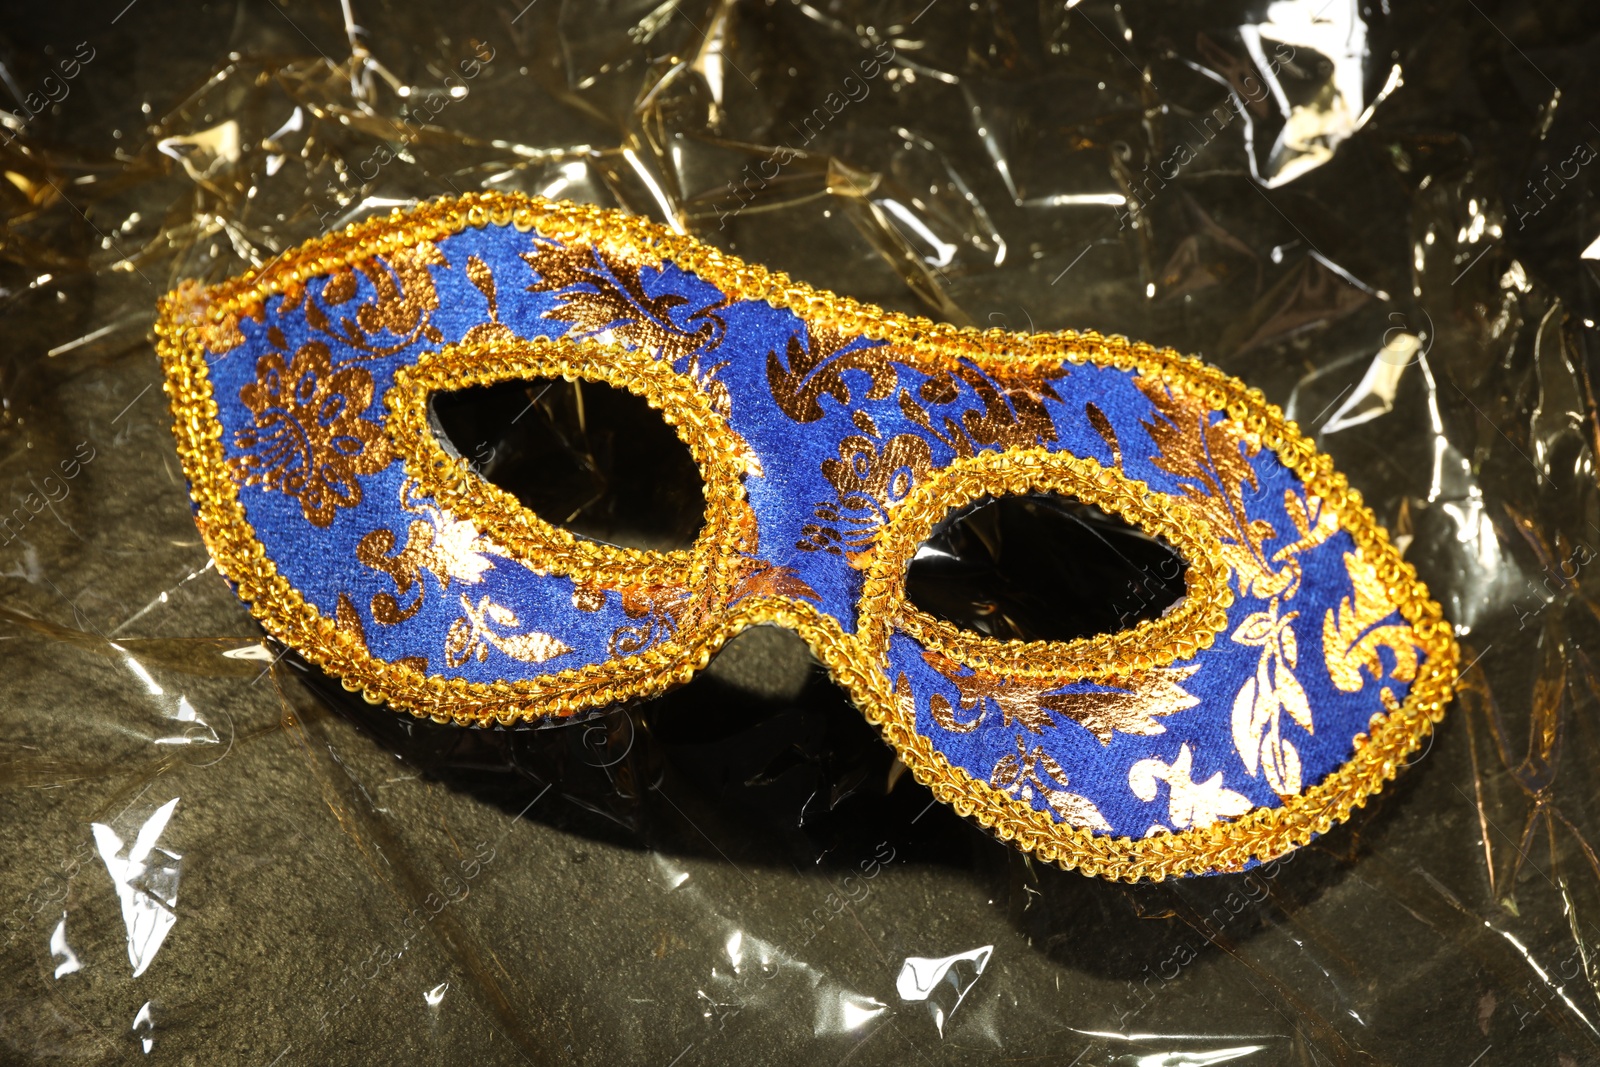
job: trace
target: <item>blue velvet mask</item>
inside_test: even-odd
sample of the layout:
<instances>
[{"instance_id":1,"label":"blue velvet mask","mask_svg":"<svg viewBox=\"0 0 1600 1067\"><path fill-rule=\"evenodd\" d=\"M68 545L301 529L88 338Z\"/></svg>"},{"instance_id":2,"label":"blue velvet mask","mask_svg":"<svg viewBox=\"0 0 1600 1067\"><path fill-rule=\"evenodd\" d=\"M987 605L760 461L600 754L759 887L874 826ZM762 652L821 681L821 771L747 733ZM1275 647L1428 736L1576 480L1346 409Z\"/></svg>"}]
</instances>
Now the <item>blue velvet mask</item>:
<instances>
[{"instance_id":1,"label":"blue velvet mask","mask_svg":"<svg viewBox=\"0 0 1600 1067\"><path fill-rule=\"evenodd\" d=\"M178 443L203 536L219 567L269 631L375 702L467 726L566 716L658 693L687 680L734 634L755 623L795 629L937 798L1040 857L1096 874L1127 879L1234 870L1278 856L1327 829L1380 788L1441 715L1455 680L1456 648L1434 602L1342 477L1259 392L1178 354L1091 334L1024 335L956 330L817 292L626 215L521 197L478 194L355 226L210 290L185 284L163 301L159 331ZM688 447L705 485L705 522L689 550L651 553L575 536L484 479L437 431L431 397L468 386L558 376L608 385L645 397ZM1066 642L994 640L922 612L905 596L907 565L944 517L976 501L1039 492L1081 500L1167 541L1187 563L1185 593L1164 615L1116 632Z\"/></svg>"}]
</instances>

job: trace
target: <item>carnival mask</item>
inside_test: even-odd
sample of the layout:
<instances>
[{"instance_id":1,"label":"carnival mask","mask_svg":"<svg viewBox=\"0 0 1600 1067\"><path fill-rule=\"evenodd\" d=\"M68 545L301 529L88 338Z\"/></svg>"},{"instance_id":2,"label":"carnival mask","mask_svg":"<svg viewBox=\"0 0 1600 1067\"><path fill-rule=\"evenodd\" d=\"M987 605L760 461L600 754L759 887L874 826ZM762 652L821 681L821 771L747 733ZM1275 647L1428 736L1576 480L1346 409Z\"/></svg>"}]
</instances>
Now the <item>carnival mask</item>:
<instances>
[{"instance_id":1,"label":"carnival mask","mask_svg":"<svg viewBox=\"0 0 1600 1067\"><path fill-rule=\"evenodd\" d=\"M904 317L808 288L625 214L512 195L476 194L353 226L209 290L187 283L162 301L159 333L178 446L211 556L269 632L373 701L465 727L564 717L660 693L689 679L736 632L763 623L796 630L915 775L942 801L1040 858L1102 876L1131 879L1238 870L1308 842L1377 791L1441 716L1456 677L1456 646L1436 604L1341 475L1257 390L1175 353L1100 335L975 332ZM643 396L688 448L704 484L704 522L687 550L645 551L578 536L491 482L438 430L436 396L499 382L563 377ZM1169 544L1184 561L1183 594L1165 613L1121 630L1065 641L1001 640L924 612L906 596L907 566L950 515L980 501L1049 493L1091 505Z\"/></svg>"}]
</instances>

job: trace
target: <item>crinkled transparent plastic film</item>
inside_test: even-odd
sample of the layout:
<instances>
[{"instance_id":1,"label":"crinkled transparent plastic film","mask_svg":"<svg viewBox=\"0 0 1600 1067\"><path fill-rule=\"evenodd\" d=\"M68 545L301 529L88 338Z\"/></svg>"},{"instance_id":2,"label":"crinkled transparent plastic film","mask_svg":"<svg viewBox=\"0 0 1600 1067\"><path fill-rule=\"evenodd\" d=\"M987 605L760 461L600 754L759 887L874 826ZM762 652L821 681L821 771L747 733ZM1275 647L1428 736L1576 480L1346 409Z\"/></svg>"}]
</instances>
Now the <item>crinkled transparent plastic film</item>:
<instances>
[{"instance_id":1,"label":"crinkled transparent plastic film","mask_svg":"<svg viewBox=\"0 0 1600 1067\"><path fill-rule=\"evenodd\" d=\"M1600 1062L1600 880L1597 764L1595 414L1597 20L1586 5L1280 0L1267 4L684 2L273 0L34 5L0 30L1 211L0 482L8 515L32 492L49 500L0 545L0 1062L584 1063L1578 1064ZM1096 328L1194 352L1267 391L1345 470L1457 625L1469 670L1443 727L1392 786L1312 846L1250 874L1124 886L1042 867L932 803L793 638L768 628L741 635L696 682L662 700L553 729L462 731L363 705L263 636L205 557L176 460L150 332L156 297L183 277L218 281L331 227L444 192L513 189L627 208L818 286L946 321L1014 329Z\"/></svg>"}]
</instances>

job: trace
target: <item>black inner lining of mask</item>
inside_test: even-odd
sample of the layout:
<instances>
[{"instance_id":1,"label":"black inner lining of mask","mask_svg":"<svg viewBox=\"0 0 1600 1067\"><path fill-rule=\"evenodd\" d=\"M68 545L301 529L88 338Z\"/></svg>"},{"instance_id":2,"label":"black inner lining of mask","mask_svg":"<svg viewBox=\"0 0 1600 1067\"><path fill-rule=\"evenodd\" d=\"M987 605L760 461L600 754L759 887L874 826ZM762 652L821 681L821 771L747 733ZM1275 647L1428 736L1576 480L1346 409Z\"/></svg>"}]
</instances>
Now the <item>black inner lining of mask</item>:
<instances>
[{"instance_id":1,"label":"black inner lining of mask","mask_svg":"<svg viewBox=\"0 0 1600 1067\"><path fill-rule=\"evenodd\" d=\"M590 539L624 547L660 551L690 548L702 525L705 506L700 472L686 445L643 397L602 383L529 378L435 393L429 400L435 433L482 477L510 493L544 520Z\"/></svg>"},{"instance_id":2,"label":"black inner lining of mask","mask_svg":"<svg viewBox=\"0 0 1600 1067\"><path fill-rule=\"evenodd\" d=\"M947 515L919 548L907 573L906 594L911 603L925 612L970 631L999 639L1066 641L1125 629L1158 617L1185 594L1186 563L1165 541L1086 503L1053 493L981 498Z\"/></svg>"}]
</instances>

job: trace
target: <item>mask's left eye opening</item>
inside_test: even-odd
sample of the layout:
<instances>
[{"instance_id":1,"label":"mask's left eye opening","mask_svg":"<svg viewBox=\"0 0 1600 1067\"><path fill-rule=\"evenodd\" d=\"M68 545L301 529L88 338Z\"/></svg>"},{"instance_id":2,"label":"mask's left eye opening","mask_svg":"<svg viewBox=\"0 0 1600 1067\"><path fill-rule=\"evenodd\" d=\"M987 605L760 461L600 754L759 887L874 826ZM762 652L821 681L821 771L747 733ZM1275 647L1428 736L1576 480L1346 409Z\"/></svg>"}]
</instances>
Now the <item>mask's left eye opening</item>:
<instances>
[{"instance_id":1,"label":"mask's left eye opening","mask_svg":"<svg viewBox=\"0 0 1600 1067\"><path fill-rule=\"evenodd\" d=\"M522 378L435 392L428 402L434 436L486 480L508 492L545 521L583 537L621 547L654 551L690 549L703 524L705 505L701 474L686 445L643 397L603 383L552 378Z\"/></svg>"}]
</instances>

